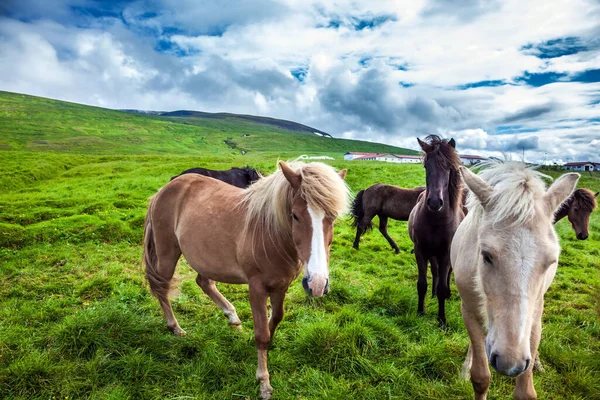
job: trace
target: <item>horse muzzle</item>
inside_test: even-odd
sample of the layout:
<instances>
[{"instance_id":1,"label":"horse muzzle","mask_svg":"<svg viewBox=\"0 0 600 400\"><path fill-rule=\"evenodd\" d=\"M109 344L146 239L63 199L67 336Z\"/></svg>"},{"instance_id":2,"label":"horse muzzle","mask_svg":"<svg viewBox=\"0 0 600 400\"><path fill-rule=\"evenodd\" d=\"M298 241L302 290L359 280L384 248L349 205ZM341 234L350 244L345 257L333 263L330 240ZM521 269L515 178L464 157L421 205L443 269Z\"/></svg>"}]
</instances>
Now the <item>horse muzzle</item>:
<instances>
[{"instance_id":1,"label":"horse muzzle","mask_svg":"<svg viewBox=\"0 0 600 400\"><path fill-rule=\"evenodd\" d=\"M329 282L328 278L320 275L308 277L304 276L302 279L302 285L304 290L309 297L321 297L329 292Z\"/></svg>"},{"instance_id":2,"label":"horse muzzle","mask_svg":"<svg viewBox=\"0 0 600 400\"><path fill-rule=\"evenodd\" d=\"M577 233L577 235L576 235L578 240L586 240L588 238L589 234L586 232L580 232L582 233Z\"/></svg>"}]
</instances>

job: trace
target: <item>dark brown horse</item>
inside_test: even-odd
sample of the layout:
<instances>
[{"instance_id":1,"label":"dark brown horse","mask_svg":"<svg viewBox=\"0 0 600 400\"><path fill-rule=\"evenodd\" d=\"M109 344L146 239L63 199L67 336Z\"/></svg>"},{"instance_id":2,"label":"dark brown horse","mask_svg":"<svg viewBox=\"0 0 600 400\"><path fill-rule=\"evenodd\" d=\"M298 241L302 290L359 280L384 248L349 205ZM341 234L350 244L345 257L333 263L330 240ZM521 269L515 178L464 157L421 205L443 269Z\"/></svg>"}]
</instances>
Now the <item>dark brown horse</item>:
<instances>
[{"instance_id":1,"label":"dark brown horse","mask_svg":"<svg viewBox=\"0 0 600 400\"><path fill-rule=\"evenodd\" d=\"M581 188L574 191L561 205L554 215L554 224L565 217L567 217L572 226L573 230L575 231L577 239L584 240L588 238L589 234L589 222L591 214L597 206L596 198L600 192L593 193L591 190L585 188Z\"/></svg>"},{"instance_id":2,"label":"dark brown horse","mask_svg":"<svg viewBox=\"0 0 600 400\"><path fill-rule=\"evenodd\" d=\"M176 335L184 334L175 317L168 297L177 263L182 253L190 265L198 274L196 281L203 291L223 310L231 325L240 326L241 322L234 307L216 288L215 281L237 284L248 284L258 358L256 377L260 382L260 398L270 398L273 391L267 366L267 349L278 324L283 319L285 294L293 280L304 270L302 285L309 296L321 296L327 293L329 285L329 259L334 220L348 207L348 189L344 182L345 169L338 174L331 167L321 163L295 163L288 165L281 161L280 169L245 189L240 189L217 180L194 174L187 174L170 182L151 198L145 223L143 258L151 291L159 300L169 329ZM267 299L271 299L272 315L268 320Z\"/></svg>"},{"instance_id":3,"label":"dark brown horse","mask_svg":"<svg viewBox=\"0 0 600 400\"><path fill-rule=\"evenodd\" d=\"M417 138L420 146L425 153L424 164L426 171L426 191L419 196L418 202L411 212L408 223L409 234L414 244L414 249L419 274L417 286L419 299L418 310L419 315L424 315L424 301L427 289L427 266L430 262L433 277L432 288L432 295L438 297L438 320L441 326L446 326L445 307L445 300L450 297L450 276L451 272L450 257L450 247L455 231L464 217L462 206L463 189L459 169L461 165L460 159L455 149L455 143L454 139L447 140L431 134L422 141Z\"/></svg>"},{"instance_id":4,"label":"dark brown horse","mask_svg":"<svg viewBox=\"0 0 600 400\"><path fill-rule=\"evenodd\" d=\"M387 232L387 228L388 218L407 222L411 211L417 202L419 196L425 189L425 187L407 188L403 188L391 185L383 184L378 183L358 192L352 205L353 226L357 229L356 236L353 247L358 250L360 238L366 231L372 229L372 220L376 214L379 218L379 230L389 243L396 253L400 253L397 245Z\"/></svg>"},{"instance_id":5,"label":"dark brown horse","mask_svg":"<svg viewBox=\"0 0 600 400\"><path fill-rule=\"evenodd\" d=\"M259 179L260 179L261 175L258 171L253 168L247 166L243 168L234 167L228 170L223 171L221 170L212 170L204 168L192 168L184 171L180 174L171 178L173 180L178 177L185 174L197 174L210 177L240 188L246 188Z\"/></svg>"}]
</instances>

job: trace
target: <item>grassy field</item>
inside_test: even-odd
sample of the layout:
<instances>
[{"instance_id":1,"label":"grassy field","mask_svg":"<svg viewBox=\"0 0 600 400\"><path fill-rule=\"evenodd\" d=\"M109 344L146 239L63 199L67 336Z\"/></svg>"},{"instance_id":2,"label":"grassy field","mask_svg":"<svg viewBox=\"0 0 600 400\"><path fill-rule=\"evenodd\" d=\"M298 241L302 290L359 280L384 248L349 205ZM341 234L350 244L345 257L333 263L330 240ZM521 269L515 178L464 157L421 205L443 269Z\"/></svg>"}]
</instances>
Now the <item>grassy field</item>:
<instances>
[{"instance_id":1,"label":"grassy field","mask_svg":"<svg viewBox=\"0 0 600 400\"><path fill-rule=\"evenodd\" d=\"M223 119L203 118L163 117L111 110L55 100L0 91L0 150L50 151L76 154L168 154L191 155L225 154L238 155L243 151L249 154L269 152L302 154L306 152L341 156L346 151L391 152L398 154L418 154L414 151L378 143L350 140L326 138L315 135L309 135L233 117Z\"/></svg>"},{"instance_id":2,"label":"grassy field","mask_svg":"<svg viewBox=\"0 0 600 400\"><path fill-rule=\"evenodd\" d=\"M171 147L168 154L153 152L154 142L148 143L147 151L126 149L120 154L57 148L49 152L30 148L27 141L12 133L8 141L21 151L0 150L0 399L211 399L256 398L259 388L255 381L256 353L246 285L219 285L221 292L233 302L244 325L241 333L230 329L224 316L191 279L184 281L173 308L187 337L172 337L166 328L158 303L149 293L141 265L142 225L148 197L184 168L195 166L222 168L248 163L266 172L273 171L278 156L286 160L292 153L257 152L242 156L229 151L185 153ZM286 299L286 314L275 337L269 355L269 366L276 399L460 399L473 397L471 385L459 376L469 340L459 312L460 300L452 283L453 298L447 303L448 331L439 330L436 319L437 302L428 298L426 316L417 318L417 269L404 222L390 221L390 233L402 251L396 256L376 230L362 238L360 252L352 249L354 233L347 218L338 222L331 255L331 292L322 299L308 299L297 280L293 284ZM589 240L577 241L566 220L557 225L563 250L557 275L546 297L543 335L540 352L546 371L534 377L540 399L599 399L600 390L600 277L600 211L593 213ZM412 186L424 184L424 171L421 165L392 165L383 163L332 161L336 168L348 168L347 181L354 192L378 182ZM489 399L510 399L515 381L493 373ZM579 185L600 190L600 177L583 176ZM189 276L191 269L182 260L177 274Z\"/></svg>"}]
</instances>

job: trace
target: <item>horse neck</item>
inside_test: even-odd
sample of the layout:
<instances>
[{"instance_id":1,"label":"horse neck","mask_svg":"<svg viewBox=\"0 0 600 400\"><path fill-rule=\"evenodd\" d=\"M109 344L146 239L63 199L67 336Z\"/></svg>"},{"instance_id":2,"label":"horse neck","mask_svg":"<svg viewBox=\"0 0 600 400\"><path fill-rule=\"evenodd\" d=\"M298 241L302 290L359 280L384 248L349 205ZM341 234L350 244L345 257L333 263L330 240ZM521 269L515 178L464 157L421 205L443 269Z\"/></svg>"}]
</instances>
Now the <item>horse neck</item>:
<instances>
[{"instance_id":1,"label":"horse neck","mask_svg":"<svg viewBox=\"0 0 600 400\"><path fill-rule=\"evenodd\" d=\"M568 199L564 201L562 205L559 208L554 214L554 223L555 223L564 218L568 215L571 206L572 200L572 198L568 198Z\"/></svg>"},{"instance_id":2,"label":"horse neck","mask_svg":"<svg viewBox=\"0 0 600 400\"><path fill-rule=\"evenodd\" d=\"M453 212L454 211L460 208L462 209L462 200L463 192L462 183L461 179L457 170L451 170L449 180L448 191L447 191L450 208Z\"/></svg>"}]
</instances>

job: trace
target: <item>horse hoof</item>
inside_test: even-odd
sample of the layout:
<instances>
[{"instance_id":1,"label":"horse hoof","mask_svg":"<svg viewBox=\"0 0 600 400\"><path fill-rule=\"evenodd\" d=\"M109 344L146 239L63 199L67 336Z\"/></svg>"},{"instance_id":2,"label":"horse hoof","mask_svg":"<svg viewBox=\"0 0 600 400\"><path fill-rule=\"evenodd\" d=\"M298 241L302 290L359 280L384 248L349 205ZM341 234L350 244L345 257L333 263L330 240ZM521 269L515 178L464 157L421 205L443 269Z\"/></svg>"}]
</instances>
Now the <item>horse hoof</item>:
<instances>
[{"instance_id":1,"label":"horse hoof","mask_svg":"<svg viewBox=\"0 0 600 400\"><path fill-rule=\"evenodd\" d=\"M185 331L179 327L174 327L176 328L169 328L174 336L185 336L187 335L186 331Z\"/></svg>"},{"instance_id":2,"label":"horse hoof","mask_svg":"<svg viewBox=\"0 0 600 400\"><path fill-rule=\"evenodd\" d=\"M395 254L399 254L400 253L399 249L395 249Z\"/></svg>"},{"instance_id":3,"label":"horse hoof","mask_svg":"<svg viewBox=\"0 0 600 400\"><path fill-rule=\"evenodd\" d=\"M233 324L229 324L232 329L237 331L241 331L243 330L242 325L241 323L237 323Z\"/></svg>"},{"instance_id":4,"label":"horse hoof","mask_svg":"<svg viewBox=\"0 0 600 400\"><path fill-rule=\"evenodd\" d=\"M425 312L426 311L417 311L417 316L422 317L426 315Z\"/></svg>"},{"instance_id":5,"label":"horse hoof","mask_svg":"<svg viewBox=\"0 0 600 400\"><path fill-rule=\"evenodd\" d=\"M540 358L537 358L534 363L533 367L533 371L540 372L540 373L544 372L544 368L539 359Z\"/></svg>"},{"instance_id":6,"label":"horse hoof","mask_svg":"<svg viewBox=\"0 0 600 400\"><path fill-rule=\"evenodd\" d=\"M261 399L271 399L272 394L274 390L273 389L271 385L267 383L261 383L260 396Z\"/></svg>"}]
</instances>

